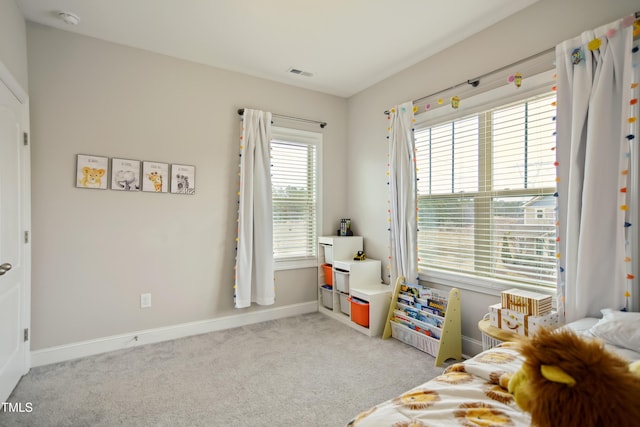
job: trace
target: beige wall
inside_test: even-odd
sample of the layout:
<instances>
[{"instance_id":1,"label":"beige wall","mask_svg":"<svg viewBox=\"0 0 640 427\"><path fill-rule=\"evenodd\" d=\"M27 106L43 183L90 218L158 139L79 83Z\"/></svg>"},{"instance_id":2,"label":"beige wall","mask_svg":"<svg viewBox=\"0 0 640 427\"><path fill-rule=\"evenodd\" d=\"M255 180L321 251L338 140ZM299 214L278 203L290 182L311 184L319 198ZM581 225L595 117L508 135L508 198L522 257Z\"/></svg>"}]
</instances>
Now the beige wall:
<instances>
[{"instance_id":1,"label":"beige wall","mask_svg":"<svg viewBox=\"0 0 640 427\"><path fill-rule=\"evenodd\" d=\"M329 123L324 130L324 232L337 229L336 219L346 212L346 192L334 190L345 186L346 160L341 154L346 142L347 103L346 99L258 79L29 23L27 27L32 131L33 262L32 299L32 350L138 331L256 311L263 308L236 310L233 306L233 274L235 251L239 130L238 107L259 108L286 115L323 120ZM76 157L77 153L195 165L197 190L195 196L74 189ZM316 269L276 272L277 307L317 300ZM152 293L152 308L140 309L140 293Z\"/></svg>"},{"instance_id":2,"label":"beige wall","mask_svg":"<svg viewBox=\"0 0 640 427\"><path fill-rule=\"evenodd\" d=\"M353 221L358 224L366 240L367 254L373 258L385 259L387 255L387 199L379 195L387 193L387 168L386 119L383 112L392 106L445 89L553 47L560 42L575 36L586 30L598 27L640 9L640 3L636 0L541 0L534 5L476 35L365 90L349 99L348 152L351 160L348 172L348 182L357 184L349 186L348 212ZM463 291L462 298L463 335L480 340L477 323L488 310L487 306L500 300L494 295ZM467 343L462 349L470 353L474 350L469 346L477 343Z\"/></svg>"},{"instance_id":3,"label":"beige wall","mask_svg":"<svg viewBox=\"0 0 640 427\"><path fill-rule=\"evenodd\" d=\"M0 0L0 58L29 92L31 98L33 219L32 350L138 331L237 314L232 301L235 226L238 118L236 109L242 107L260 108L283 114L320 119L329 123L324 132L324 233L333 233L339 217L350 216L356 233L365 236L365 248L370 258L387 258L386 174L386 120L382 112L395 104L435 92L549 48L563 40L640 9L637 0L545 0L459 44L372 87L347 100L79 36L33 24L25 25L13 0ZM75 154L80 153L197 165L197 193L194 197L74 189ZM277 307L315 300L315 270L277 272ZM463 291L463 334L479 341L476 325L496 296ZM138 307L141 292L152 292L153 308L143 310ZM28 80L26 48L28 44Z\"/></svg>"},{"instance_id":4,"label":"beige wall","mask_svg":"<svg viewBox=\"0 0 640 427\"><path fill-rule=\"evenodd\" d=\"M21 13L14 0L0 0L0 60L20 85L24 91L28 91L27 52L27 47L25 21Z\"/></svg>"}]
</instances>

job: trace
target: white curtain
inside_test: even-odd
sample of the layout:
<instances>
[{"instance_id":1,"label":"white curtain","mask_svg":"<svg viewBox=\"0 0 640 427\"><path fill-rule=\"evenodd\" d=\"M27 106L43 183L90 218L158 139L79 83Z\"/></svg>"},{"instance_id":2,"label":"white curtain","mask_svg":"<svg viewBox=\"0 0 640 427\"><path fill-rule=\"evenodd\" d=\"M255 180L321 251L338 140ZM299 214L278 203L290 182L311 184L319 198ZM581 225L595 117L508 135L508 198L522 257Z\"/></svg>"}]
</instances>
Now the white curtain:
<instances>
[{"instance_id":1,"label":"white curtain","mask_svg":"<svg viewBox=\"0 0 640 427\"><path fill-rule=\"evenodd\" d=\"M600 317L600 309L609 307L617 309L624 307L629 273L625 224L628 206L626 200L628 181L630 111L632 92L632 29L633 17L615 22L566 41L556 47L557 91L558 239L559 277L558 296L559 312L567 322L586 316Z\"/></svg>"},{"instance_id":2,"label":"white curtain","mask_svg":"<svg viewBox=\"0 0 640 427\"><path fill-rule=\"evenodd\" d=\"M275 303L273 247L272 198L270 157L271 125L272 113L245 108L243 116L243 123L240 147L240 176L237 247L235 274L235 308L249 307L253 301L263 306Z\"/></svg>"},{"instance_id":3,"label":"white curtain","mask_svg":"<svg viewBox=\"0 0 640 427\"><path fill-rule=\"evenodd\" d=\"M417 283L418 274L417 263L417 218L415 144L413 128L414 124L414 111L412 102L407 102L391 109L389 116L389 184L390 244L389 275L392 286L396 281L397 277L404 276L410 283Z\"/></svg>"}]
</instances>

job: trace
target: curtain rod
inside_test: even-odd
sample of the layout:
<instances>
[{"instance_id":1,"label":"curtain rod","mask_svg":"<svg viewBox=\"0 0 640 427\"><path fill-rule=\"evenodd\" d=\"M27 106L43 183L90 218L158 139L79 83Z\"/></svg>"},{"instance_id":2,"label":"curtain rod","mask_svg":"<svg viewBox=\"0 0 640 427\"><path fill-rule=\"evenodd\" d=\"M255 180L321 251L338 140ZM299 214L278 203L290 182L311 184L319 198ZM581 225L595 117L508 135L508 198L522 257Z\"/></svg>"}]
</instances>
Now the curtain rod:
<instances>
[{"instance_id":1,"label":"curtain rod","mask_svg":"<svg viewBox=\"0 0 640 427\"><path fill-rule=\"evenodd\" d=\"M433 93L422 97L413 101L414 104L418 103L423 100L440 94L466 85L470 85L476 87L480 84L480 80L489 76L495 73L497 73L519 64L536 58L543 55L548 54L555 50L555 47L551 48L515 62L507 65L500 68L484 74L476 78L467 80L467 81ZM634 15L636 19L640 19L640 11L636 11ZM389 115L390 111L386 110L384 112L385 115Z\"/></svg>"},{"instance_id":2,"label":"curtain rod","mask_svg":"<svg viewBox=\"0 0 640 427\"><path fill-rule=\"evenodd\" d=\"M310 123L314 123L319 124L321 128L325 128L328 124L325 122L314 120L283 115L277 114L272 114L274 118L275 117L304 122ZM244 108L240 108L239 110L238 108L238 114L242 116L244 113Z\"/></svg>"},{"instance_id":3,"label":"curtain rod","mask_svg":"<svg viewBox=\"0 0 640 427\"><path fill-rule=\"evenodd\" d=\"M556 47L553 47L525 58L499 68L475 78L466 81L421 97L413 101L414 105L426 99L457 88L468 85L474 86L474 88L479 86L481 80L493 74L498 73L514 66L550 53L554 51ZM384 114L389 115L389 111L385 109Z\"/></svg>"}]
</instances>

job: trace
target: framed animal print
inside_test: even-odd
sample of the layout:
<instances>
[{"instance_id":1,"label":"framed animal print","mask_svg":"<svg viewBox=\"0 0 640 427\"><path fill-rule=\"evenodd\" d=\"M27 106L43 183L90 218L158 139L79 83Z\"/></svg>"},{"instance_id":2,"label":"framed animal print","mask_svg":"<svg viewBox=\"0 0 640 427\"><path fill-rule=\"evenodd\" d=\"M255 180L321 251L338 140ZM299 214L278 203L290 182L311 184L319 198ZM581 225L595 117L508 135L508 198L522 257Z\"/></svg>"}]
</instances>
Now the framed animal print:
<instances>
[{"instance_id":1,"label":"framed animal print","mask_svg":"<svg viewBox=\"0 0 640 427\"><path fill-rule=\"evenodd\" d=\"M140 161L138 160L123 159L117 158L112 158L111 163L111 190L130 191L140 191L141 188L140 183Z\"/></svg>"},{"instance_id":2,"label":"framed animal print","mask_svg":"<svg viewBox=\"0 0 640 427\"><path fill-rule=\"evenodd\" d=\"M172 164L171 167L171 185L170 192L176 194L188 194L190 195L195 194L195 166L188 165Z\"/></svg>"},{"instance_id":3,"label":"framed animal print","mask_svg":"<svg viewBox=\"0 0 640 427\"><path fill-rule=\"evenodd\" d=\"M141 178L142 182L142 191L149 192L164 193L168 192L169 184L169 166L167 163L163 163L144 161L142 168L142 174Z\"/></svg>"},{"instance_id":4,"label":"framed animal print","mask_svg":"<svg viewBox=\"0 0 640 427\"><path fill-rule=\"evenodd\" d=\"M76 187L79 188L102 189L107 189L109 172L108 157L79 154L77 155L76 176Z\"/></svg>"}]
</instances>

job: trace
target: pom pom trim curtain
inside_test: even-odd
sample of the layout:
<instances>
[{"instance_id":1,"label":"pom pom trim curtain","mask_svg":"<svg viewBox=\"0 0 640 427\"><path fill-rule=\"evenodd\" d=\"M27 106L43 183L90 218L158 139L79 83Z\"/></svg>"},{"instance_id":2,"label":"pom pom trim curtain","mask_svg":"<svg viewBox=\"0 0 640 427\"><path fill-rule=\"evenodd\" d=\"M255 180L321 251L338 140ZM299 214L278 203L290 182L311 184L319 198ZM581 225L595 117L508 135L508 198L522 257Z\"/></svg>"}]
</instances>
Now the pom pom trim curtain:
<instances>
[{"instance_id":1,"label":"pom pom trim curtain","mask_svg":"<svg viewBox=\"0 0 640 427\"><path fill-rule=\"evenodd\" d=\"M626 306L625 296L630 276L627 249L626 227L629 150L630 105L632 94L632 31L633 17L628 17L558 44L556 48L557 92L558 226L558 256L560 268L558 291L559 312L568 322L587 316L600 317L600 309L608 307L618 309Z\"/></svg>"},{"instance_id":2,"label":"pom pom trim curtain","mask_svg":"<svg viewBox=\"0 0 640 427\"><path fill-rule=\"evenodd\" d=\"M406 102L391 109L388 116L389 124L388 130L389 134L389 234L390 244L389 273L390 283L395 284L397 277L403 276L412 283L417 283L418 279L417 256L417 197L414 128L414 108L412 102Z\"/></svg>"},{"instance_id":3,"label":"pom pom trim curtain","mask_svg":"<svg viewBox=\"0 0 640 427\"><path fill-rule=\"evenodd\" d=\"M257 110L245 109L243 115L242 132L240 144L240 168L237 243L234 295L236 309L249 307L253 301L261 305L270 305L275 303L273 243L273 218L270 150L272 113Z\"/></svg>"}]
</instances>

